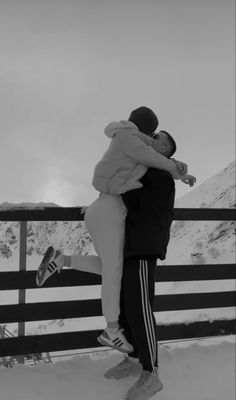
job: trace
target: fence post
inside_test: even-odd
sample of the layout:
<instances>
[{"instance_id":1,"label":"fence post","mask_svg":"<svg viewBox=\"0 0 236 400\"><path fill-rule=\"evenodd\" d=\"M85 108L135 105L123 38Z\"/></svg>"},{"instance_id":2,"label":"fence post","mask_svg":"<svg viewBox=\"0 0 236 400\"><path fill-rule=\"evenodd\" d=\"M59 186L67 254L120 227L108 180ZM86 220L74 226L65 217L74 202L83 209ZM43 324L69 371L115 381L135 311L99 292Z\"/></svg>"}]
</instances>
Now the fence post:
<instances>
[{"instance_id":1,"label":"fence post","mask_svg":"<svg viewBox=\"0 0 236 400\"><path fill-rule=\"evenodd\" d=\"M25 271L26 269L27 244L27 221L20 221L20 237L19 266L19 270L21 271ZM18 299L18 303L21 304L25 304L26 296L26 290L24 289L19 289ZM22 321L18 323L18 336L25 336L25 323L26 322ZM24 363L24 355L21 355L17 358L19 363Z\"/></svg>"}]
</instances>

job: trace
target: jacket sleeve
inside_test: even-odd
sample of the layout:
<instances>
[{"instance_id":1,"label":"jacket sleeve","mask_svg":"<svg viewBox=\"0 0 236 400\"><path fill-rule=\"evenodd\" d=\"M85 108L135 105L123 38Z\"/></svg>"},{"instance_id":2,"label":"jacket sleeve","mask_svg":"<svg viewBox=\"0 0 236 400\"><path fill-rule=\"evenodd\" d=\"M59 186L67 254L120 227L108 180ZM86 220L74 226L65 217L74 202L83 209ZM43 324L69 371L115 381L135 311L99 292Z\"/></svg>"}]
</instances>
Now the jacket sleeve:
<instances>
[{"instance_id":1,"label":"jacket sleeve","mask_svg":"<svg viewBox=\"0 0 236 400\"><path fill-rule=\"evenodd\" d=\"M174 163L166 157L161 154L157 152L150 146L146 144L139 138L137 134L133 133L126 133L126 135L123 135L124 145L124 153L137 162L144 165L149 168L149 167L161 169L167 171L171 173L175 167Z\"/></svg>"}]
</instances>

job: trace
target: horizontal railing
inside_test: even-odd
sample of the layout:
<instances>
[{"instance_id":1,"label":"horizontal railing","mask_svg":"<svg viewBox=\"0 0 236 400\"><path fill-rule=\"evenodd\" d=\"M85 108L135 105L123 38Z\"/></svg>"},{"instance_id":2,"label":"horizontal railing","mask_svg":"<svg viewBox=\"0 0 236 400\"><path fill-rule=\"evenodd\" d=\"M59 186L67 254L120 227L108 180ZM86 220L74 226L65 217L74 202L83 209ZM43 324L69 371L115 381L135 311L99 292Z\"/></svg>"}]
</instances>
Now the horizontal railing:
<instances>
[{"instance_id":1,"label":"horizontal railing","mask_svg":"<svg viewBox=\"0 0 236 400\"><path fill-rule=\"evenodd\" d=\"M0 221L80 221L84 219L83 207L49 207L42 209L13 209L4 211L0 211ZM231 220L235 220L235 209L221 208L223 209L211 208L174 208L174 219L177 220L219 220L223 220L227 221Z\"/></svg>"},{"instance_id":2,"label":"horizontal railing","mask_svg":"<svg viewBox=\"0 0 236 400\"><path fill-rule=\"evenodd\" d=\"M83 221L84 215L79 208L63 208L58 207L39 210L18 210L0 211L0 221L20 221L20 271L8 271L0 272L0 290L19 290L19 304L0 305L0 324L19 322L19 336L0 340L0 356L15 355L53 351L100 347L96 338L101 331L97 330L25 336L25 322L34 321L102 316L100 299L29 303L25 303L26 289L34 289L41 290L36 285L35 281L36 271L26 271L27 231L27 221ZM155 295L154 311L159 312L166 311L189 310L210 308L235 307L235 291L219 291L215 292ZM161 266L157 267L156 282L194 281L211 280L231 280L236 278L234 264L196 265ZM236 334L236 319L226 319L222 316L219 320L211 321L202 321L158 326L159 341L165 340L182 339L209 336ZM101 277L85 272L66 269L54 275L45 283L44 288L57 287L86 286L101 285ZM230 221L235 220L235 209L204 209L174 209L174 220L224 220Z\"/></svg>"},{"instance_id":3,"label":"horizontal railing","mask_svg":"<svg viewBox=\"0 0 236 400\"><path fill-rule=\"evenodd\" d=\"M159 266L156 271L156 282L163 282L188 281L213 280L218 280L235 279L235 264L205 264L203 265L173 265ZM87 286L97 285L101 285L101 276L80 271L65 269L58 274L53 275L51 278L44 283L44 288L51 287ZM38 289L35 280L36 271L30 270L32 271L5 271L0 273L0 290L34 289Z\"/></svg>"}]
</instances>

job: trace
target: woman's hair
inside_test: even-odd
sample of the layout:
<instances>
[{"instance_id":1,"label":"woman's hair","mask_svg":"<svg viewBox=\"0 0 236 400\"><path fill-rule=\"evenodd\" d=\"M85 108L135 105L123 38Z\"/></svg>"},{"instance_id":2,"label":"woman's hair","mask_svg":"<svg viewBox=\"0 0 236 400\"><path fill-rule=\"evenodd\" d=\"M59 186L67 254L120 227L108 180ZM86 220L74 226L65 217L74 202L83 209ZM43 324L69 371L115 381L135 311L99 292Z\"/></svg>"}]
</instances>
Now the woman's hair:
<instances>
[{"instance_id":1,"label":"woman's hair","mask_svg":"<svg viewBox=\"0 0 236 400\"><path fill-rule=\"evenodd\" d=\"M157 117L153 111L147 107L143 106L140 107L132 111L130 115L128 120L132 122L138 127L139 131L140 131L148 135L150 135L155 131L158 126L159 122Z\"/></svg>"}]
</instances>

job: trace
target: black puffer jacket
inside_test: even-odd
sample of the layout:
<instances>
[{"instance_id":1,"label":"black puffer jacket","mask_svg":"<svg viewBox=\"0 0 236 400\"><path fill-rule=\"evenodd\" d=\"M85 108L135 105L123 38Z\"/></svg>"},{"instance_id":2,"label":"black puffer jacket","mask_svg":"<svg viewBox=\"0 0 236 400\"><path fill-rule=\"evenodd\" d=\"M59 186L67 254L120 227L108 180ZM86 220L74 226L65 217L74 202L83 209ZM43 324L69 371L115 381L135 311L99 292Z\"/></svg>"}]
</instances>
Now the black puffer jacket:
<instances>
[{"instance_id":1,"label":"black puffer jacket","mask_svg":"<svg viewBox=\"0 0 236 400\"><path fill-rule=\"evenodd\" d=\"M173 212L175 192L175 183L171 175L167 172L159 169L149 168L145 175L139 180L143 183L143 188L129 191L121 196L128 210L126 221L126 226L124 256L126 258L134 257L145 258L151 258L155 257L163 260L166 256L167 247L170 235L170 227L173 220Z\"/></svg>"}]
</instances>

